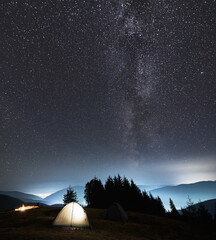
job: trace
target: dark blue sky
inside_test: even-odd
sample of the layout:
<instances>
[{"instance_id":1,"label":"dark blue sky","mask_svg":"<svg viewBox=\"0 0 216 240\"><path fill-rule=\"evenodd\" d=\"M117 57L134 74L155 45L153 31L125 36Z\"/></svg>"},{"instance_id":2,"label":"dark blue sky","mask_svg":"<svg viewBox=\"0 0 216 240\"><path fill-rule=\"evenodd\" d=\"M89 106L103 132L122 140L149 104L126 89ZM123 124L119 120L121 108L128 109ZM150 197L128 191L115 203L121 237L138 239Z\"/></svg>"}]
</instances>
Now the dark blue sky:
<instances>
[{"instance_id":1,"label":"dark blue sky","mask_svg":"<svg viewBox=\"0 0 216 240\"><path fill-rule=\"evenodd\" d=\"M109 1L96 0L80 1L76 0L38 1L20 1L10 0L0 2L1 26L1 38L0 141L0 189L31 191L35 189L51 191L55 188L78 184L84 184L95 176L105 180L110 175L119 173L133 179L139 184L172 184L215 179L216 169L216 44L216 1L127 0Z\"/></svg>"}]
</instances>

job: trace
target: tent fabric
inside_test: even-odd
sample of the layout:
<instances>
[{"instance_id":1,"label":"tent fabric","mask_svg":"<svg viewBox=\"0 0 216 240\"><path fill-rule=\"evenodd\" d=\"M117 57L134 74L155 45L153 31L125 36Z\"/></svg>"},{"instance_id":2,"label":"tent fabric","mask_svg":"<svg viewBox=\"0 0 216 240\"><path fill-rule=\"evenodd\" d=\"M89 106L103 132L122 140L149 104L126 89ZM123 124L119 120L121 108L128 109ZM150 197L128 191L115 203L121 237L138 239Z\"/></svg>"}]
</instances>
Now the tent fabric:
<instances>
[{"instance_id":1,"label":"tent fabric","mask_svg":"<svg viewBox=\"0 0 216 240\"><path fill-rule=\"evenodd\" d=\"M111 205L110 206L102 215L102 218L105 219L111 220L124 222L125 223L128 219L128 217L126 213L120 204L119 204L115 202Z\"/></svg>"},{"instance_id":2,"label":"tent fabric","mask_svg":"<svg viewBox=\"0 0 216 240\"><path fill-rule=\"evenodd\" d=\"M61 227L80 228L90 228L89 223L87 215L85 211L79 204L75 202L70 202L72 203L67 204L59 213L53 223L53 226Z\"/></svg>"}]
</instances>

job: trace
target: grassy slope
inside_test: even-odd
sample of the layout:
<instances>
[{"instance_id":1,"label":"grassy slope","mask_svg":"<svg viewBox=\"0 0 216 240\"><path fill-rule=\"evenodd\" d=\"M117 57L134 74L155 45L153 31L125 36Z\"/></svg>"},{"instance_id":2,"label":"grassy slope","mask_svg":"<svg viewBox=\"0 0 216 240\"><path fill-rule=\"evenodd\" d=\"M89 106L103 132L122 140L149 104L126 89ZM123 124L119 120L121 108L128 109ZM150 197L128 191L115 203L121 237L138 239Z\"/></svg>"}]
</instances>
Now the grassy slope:
<instances>
[{"instance_id":1,"label":"grassy slope","mask_svg":"<svg viewBox=\"0 0 216 240\"><path fill-rule=\"evenodd\" d=\"M206 236L198 234L194 234L191 228L182 222L172 220L148 215L129 212L129 221L125 224L100 219L100 213L104 210L92 209L86 209L92 228L92 230L73 230L69 229L53 228L52 225L53 220L60 210L60 208L41 208L27 211L22 213L20 212L0 212L0 233L1 239L7 240L8 239L23 240L38 239L42 240L57 239L71 240L74 239L79 240L83 239L106 240L118 240L141 239L145 240L150 239L152 240L157 239L175 240L180 239L216 239L214 236Z\"/></svg>"}]
</instances>

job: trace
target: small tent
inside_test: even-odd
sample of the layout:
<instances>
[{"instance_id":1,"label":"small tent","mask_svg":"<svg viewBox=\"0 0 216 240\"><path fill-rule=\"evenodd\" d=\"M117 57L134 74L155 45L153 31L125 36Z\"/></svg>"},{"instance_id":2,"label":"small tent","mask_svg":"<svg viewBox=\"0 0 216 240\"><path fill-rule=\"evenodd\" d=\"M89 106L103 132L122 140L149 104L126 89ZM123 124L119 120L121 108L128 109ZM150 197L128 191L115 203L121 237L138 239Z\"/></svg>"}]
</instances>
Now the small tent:
<instances>
[{"instance_id":1,"label":"small tent","mask_svg":"<svg viewBox=\"0 0 216 240\"><path fill-rule=\"evenodd\" d=\"M117 221L120 221L124 223L128 220L128 217L126 213L120 204L119 204L115 202L102 214L102 218L105 219Z\"/></svg>"},{"instance_id":2,"label":"small tent","mask_svg":"<svg viewBox=\"0 0 216 240\"><path fill-rule=\"evenodd\" d=\"M53 226L60 227L81 228L90 228L89 223L87 215L85 211L79 204L75 202L70 202L72 203L67 204L59 213L53 223Z\"/></svg>"}]
</instances>

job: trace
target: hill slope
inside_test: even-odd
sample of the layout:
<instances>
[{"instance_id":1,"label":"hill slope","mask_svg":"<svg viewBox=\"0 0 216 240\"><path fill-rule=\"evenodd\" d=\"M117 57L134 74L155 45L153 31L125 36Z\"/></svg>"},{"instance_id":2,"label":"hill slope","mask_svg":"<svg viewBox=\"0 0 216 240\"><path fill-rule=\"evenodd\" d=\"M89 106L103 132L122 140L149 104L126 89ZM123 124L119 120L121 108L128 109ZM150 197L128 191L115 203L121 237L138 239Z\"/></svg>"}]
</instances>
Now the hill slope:
<instances>
[{"instance_id":1,"label":"hill slope","mask_svg":"<svg viewBox=\"0 0 216 240\"><path fill-rule=\"evenodd\" d=\"M13 209L20 207L23 203L24 202L20 200L9 196L0 194L0 211L3 211Z\"/></svg>"},{"instance_id":2,"label":"hill slope","mask_svg":"<svg viewBox=\"0 0 216 240\"><path fill-rule=\"evenodd\" d=\"M212 199L202 202L203 205L204 203L204 205L209 212L209 213L212 215L213 219L216 213L216 199ZM195 204L196 207L198 204Z\"/></svg>"},{"instance_id":3,"label":"hill slope","mask_svg":"<svg viewBox=\"0 0 216 240\"><path fill-rule=\"evenodd\" d=\"M8 240L21 240L26 239L31 240L36 239L45 240L49 239L50 240L62 239L67 240L71 239L82 240L117 240L132 240L163 240L161 239L171 240L176 239L187 240L191 239L196 240L211 240L216 239L214 234L209 231L203 232L199 232L199 229L194 229L183 222L170 219L132 212L128 212L129 221L124 224L123 223L106 220L101 219L100 215L104 210L86 208L89 221L92 227L92 230L72 231L71 229L63 228L53 228L52 225L54 219L61 209L59 208L39 208L20 213L21 212L0 212L0 233L1 239Z\"/></svg>"}]
</instances>

